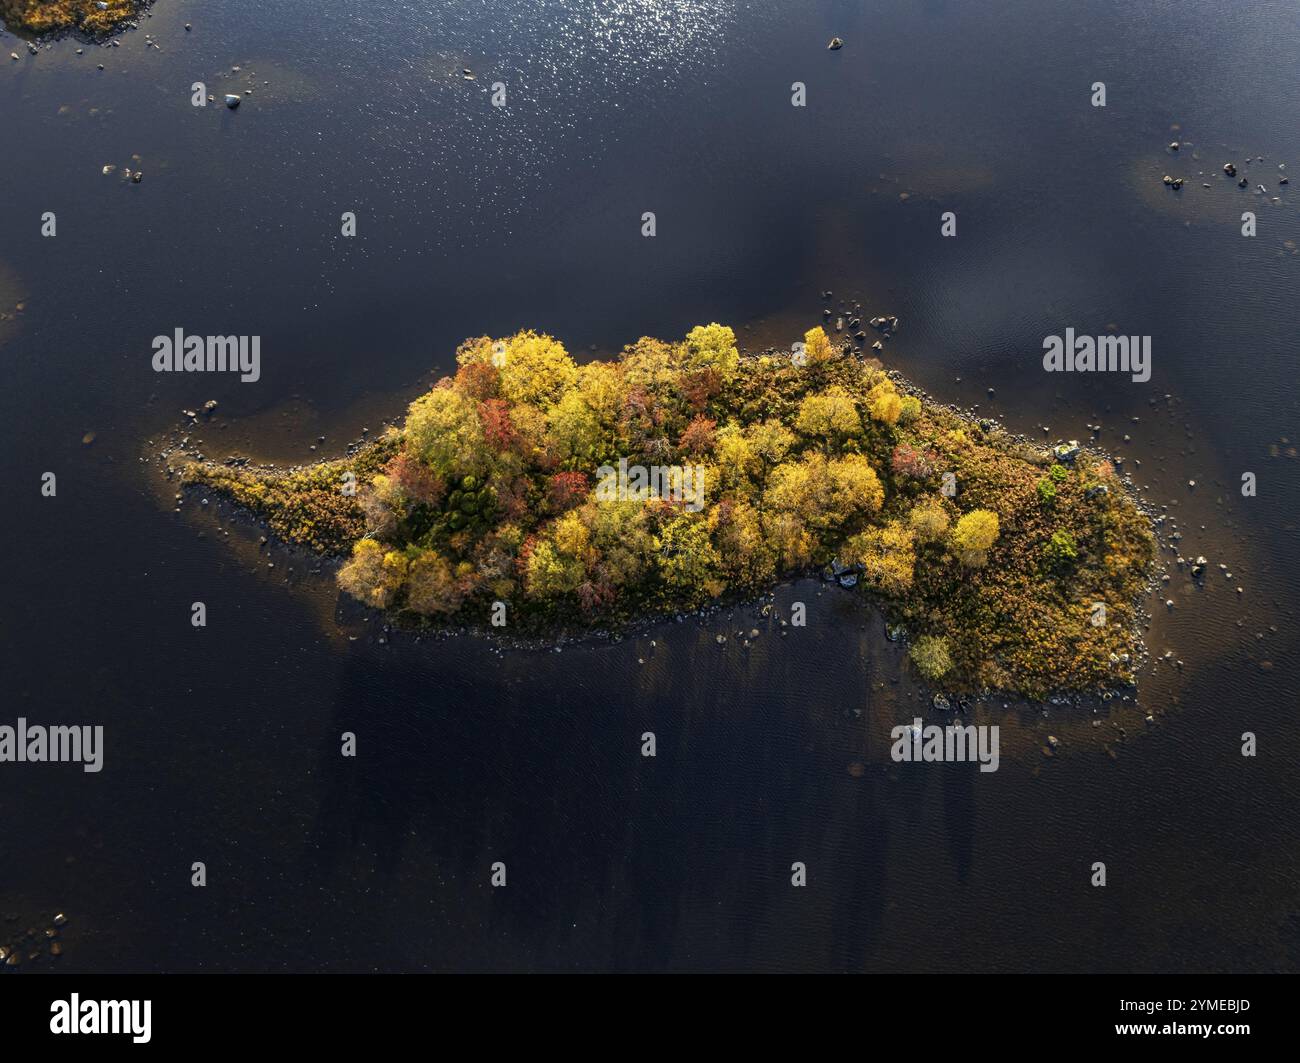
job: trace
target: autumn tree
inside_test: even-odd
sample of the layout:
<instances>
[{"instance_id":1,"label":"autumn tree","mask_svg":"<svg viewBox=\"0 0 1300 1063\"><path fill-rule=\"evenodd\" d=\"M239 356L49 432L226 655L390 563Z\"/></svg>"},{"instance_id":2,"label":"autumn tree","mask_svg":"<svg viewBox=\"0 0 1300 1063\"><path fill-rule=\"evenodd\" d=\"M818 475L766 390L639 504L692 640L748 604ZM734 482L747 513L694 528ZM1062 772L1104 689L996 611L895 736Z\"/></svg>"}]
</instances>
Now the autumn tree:
<instances>
[{"instance_id":1,"label":"autumn tree","mask_svg":"<svg viewBox=\"0 0 1300 1063\"><path fill-rule=\"evenodd\" d=\"M407 607L414 611L426 615L452 615L460 609L465 597L465 592L450 563L436 551L426 549L411 564L410 568Z\"/></svg>"},{"instance_id":2,"label":"autumn tree","mask_svg":"<svg viewBox=\"0 0 1300 1063\"><path fill-rule=\"evenodd\" d=\"M764 531L760 514L754 506L741 499L725 498L709 512L709 525L718 553L722 570L730 584L756 590L776 575L777 552Z\"/></svg>"},{"instance_id":3,"label":"autumn tree","mask_svg":"<svg viewBox=\"0 0 1300 1063\"><path fill-rule=\"evenodd\" d=\"M933 543L941 540L948 531L950 520L947 510L939 500L931 498L921 501L913 507L908 516L908 522L918 543Z\"/></svg>"},{"instance_id":4,"label":"autumn tree","mask_svg":"<svg viewBox=\"0 0 1300 1063\"><path fill-rule=\"evenodd\" d=\"M693 605L721 594L726 584L720 578L720 558L711 541L707 520L691 515L684 514L669 521L660 531L659 570L666 586L676 597Z\"/></svg>"},{"instance_id":5,"label":"autumn tree","mask_svg":"<svg viewBox=\"0 0 1300 1063\"><path fill-rule=\"evenodd\" d=\"M960 561L970 567L981 567L986 563L988 550L999 536L999 522L996 514L988 510L976 509L962 516L953 528L951 535L951 543Z\"/></svg>"},{"instance_id":6,"label":"autumn tree","mask_svg":"<svg viewBox=\"0 0 1300 1063\"><path fill-rule=\"evenodd\" d=\"M500 372L490 361L469 361L459 367L454 379L456 389L468 397L480 401L497 398L500 390Z\"/></svg>"},{"instance_id":7,"label":"autumn tree","mask_svg":"<svg viewBox=\"0 0 1300 1063\"><path fill-rule=\"evenodd\" d=\"M438 387L411 403L405 425L406 444L418 459L443 478L457 478L473 474L481 474L487 467L487 453L482 425L478 415L477 404L450 387Z\"/></svg>"},{"instance_id":8,"label":"autumn tree","mask_svg":"<svg viewBox=\"0 0 1300 1063\"><path fill-rule=\"evenodd\" d=\"M612 430L617 423L628 388L623 365L616 363L597 361L581 366L578 371L577 388L586 404L596 415L605 428Z\"/></svg>"},{"instance_id":9,"label":"autumn tree","mask_svg":"<svg viewBox=\"0 0 1300 1063\"><path fill-rule=\"evenodd\" d=\"M590 479L585 473L576 471L565 471L553 475L548 479L547 494L549 507L553 512L560 513L579 505L586 499L590 489Z\"/></svg>"},{"instance_id":10,"label":"autumn tree","mask_svg":"<svg viewBox=\"0 0 1300 1063\"><path fill-rule=\"evenodd\" d=\"M621 365L628 388L638 387L650 392L665 390L672 387L677 377L677 366L684 357L685 345L673 345L652 337L643 337L635 343L624 348L621 357Z\"/></svg>"},{"instance_id":11,"label":"autumn tree","mask_svg":"<svg viewBox=\"0 0 1300 1063\"><path fill-rule=\"evenodd\" d=\"M934 461L938 458L933 450L918 448L908 443L900 443L894 447L891 457L891 468L897 474L914 479L926 479L934 473Z\"/></svg>"},{"instance_id":12,"label":"autumn tree","mask_svg":"<svg viewBox=\"0 0 1300 1063\"><path fill-rule=\"evenodd\" d=\"M816 544L816 540L807 525L795 512L777 511L763 513L761 518L764 531L778 559L778 566L781 571L798 571L810 566Z\"/></svg>"},{"instance_id":13,"label":"autumn tree","mask_svg":"<svg viewBox=\"0 0 1300 1063\"><path fill-rule=\"evenodd\" d=\"M914 573L915 557L913 532L901 522L891 522L882 527L871 527L852 537L844 545L839 555L844 562L863 567L863 579L867 585L888 595L898 596L910 589Z\"/></svg>"},{"instance_id":14,"label":"autumn tree","mask_svg":"<svg viewBox=\"0 0 1300 1063\"><path fill-rule=\"evenodd\" d=\"M853 398L843 387L833 386L823 392L811 394L804 398L800 406L796 421L796 428L804 435L836 443L858 436L862 431L862 422Z\"/></svg>"},{"instance_id":15,"label":"autumn tree","mask_svg":"<svg viewBox=\"0 0 1300 1063\"><path fill-rule=\"evenodd\" d=\"M521 440L508 405L505 401L498 399L489 399L479 404L479 414L485 440L490 447L499 452L518 451L521 447Z\"/></svg>"},{"instance_id":16,"label":"autumn tree","mask_svg":"<svg viewBox=\"0 0 1300 1063\"><path fill-rule=\"evenodd\" d=\"M769 419L749 426L745 431L745 436L753 453L769 466L783 462L798 442L797 435L778 420Z\"/></svg>"},{"instance_id":17,"label":"autumn tree","mask_svg":"<svg viewBox=\"0 0 1300 1063\"><path fill-rule=\"evenodd\" d=\"M560 342L546 335L524 330L509 339L501 356L501 391L510 404L527 403L545 410L559 401L578 380L578 369Z\"/></svg>"},{"instance_id":18,"label":"autumn tree","mask_svg":"<svg viewBox=\"0 0 1300 1063\"><path fill-rule=\"evenodd\" d=\"M786 462L773 469L765 497L774 509L798 514L809 526L826 529L840 526L852 520L873 515L880 507L885 495L876 472L864 456L851 454L829 461L821 452L811 452L800 462Z\"/></svg>"},{"instance_id":19,"label":"autumn tree","mask_svg":"<svg viewBox=\"0 0 1300 1063\"><path fill-rule=\"evenodd\" d=\"M716 421L701 415L695 417L683 432L678 442L678 448L681 453L689 457L702 457L707 455L714 449Z\"/></svg>"},{"instance_id":20,"label":"autumn tree","mask_svg":"<svg viewBox=\"0 0 1300 1063\"><path fill-rule=\"evenodd\" d=\"M696 326L686 335L686 369L693 371L714 369L725 382L736 373L739 362L739 356L734 332L730 327L712 323L706 326Z\"/></svg>"},{"instance_id":21,"label":"autumn tree","mask_svg":"<svg viewBox=\"0 0 1300 1063\"><path fill-rule=\"evenodd\" d=\"M891 426L898 422L902 409L902 398L892 380L885 377L873 386L867 394L867 404L869 413L872 419Z\"/></svg>"},{"instance_id":22,"label":"autumn tree","mask_svg":"<svg viewBox=\"0 0 1300 1063\"><path fill-rule=\"evenodd\" d=\"M344 592L373 608L384 609L394 604L404 584L407 568L407 560L401 552L386 548L372 538L362 538L354 544L351 559L342 566L337 577L337 583Z\"/></svg>"},{"instance_id":23,"label":"autumn tree","mask_svg":"<svg viewBox=\"0 0 1300 1063\"><path fill-rule=\"evenodd\" d=\"M818 325L808 330L804 336L805 352L808 364L819 364L830 360L833 356L833 349L830 340L822 326Z\"/></svg>"},{"instance_id":24,"label":"autumn tree","mask_svg":"<svg viewBox=\"0 0 1300 1063\"><path fill-rule=\"evenodd\" d=\"M547 438L552 452L560 463L568 468L594 468L600 464L610 448L599 416L588 404L580 391L574 390L566 393L547 413Z\"/></svg>"}]
</instances>

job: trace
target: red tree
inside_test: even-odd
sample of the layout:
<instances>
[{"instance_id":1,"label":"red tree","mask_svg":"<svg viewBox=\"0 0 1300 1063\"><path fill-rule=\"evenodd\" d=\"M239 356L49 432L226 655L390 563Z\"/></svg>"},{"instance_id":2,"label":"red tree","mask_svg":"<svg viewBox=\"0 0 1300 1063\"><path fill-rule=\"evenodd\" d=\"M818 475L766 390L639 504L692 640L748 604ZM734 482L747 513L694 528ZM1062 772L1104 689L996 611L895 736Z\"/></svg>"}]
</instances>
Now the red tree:
<instances>
[{"instance_id":1,"label":"red tree","mask_svg":"<svg viewBox=\"0 0 1300 1063\"><path fill-rule=\"evenodd\" d=\"M581 503L586 497L589 490L589 477L583 472L561 472L551 476L548 483L548 499L552 510L557 513L561 513Z\"/></svg>"},{"instance_id":2,"label":"red tree","mask_svg":"<svg viewBox=\"0 0 1300 1063\"><path fill-rule=\"evenodd\" d=\"M467 396L481 401L495 398L499 395L500 373L496 367L486 362L471 362L460 366L455 377L457 388Z\"/></svg>"},{"instance_id":3,"label":"red tree","mask_svg":"<svg viewBox=\"0 0 1300 1063\"><path fill-rule=\"evenodd\" d=\"M442 478L405 450L401 450L385 467L385 472L401 489L411 501L437 505L445 495L446 485Z\"/></svg>"},{"instance_id":4,"label":"red tree","mask_svg":"<svg viewBox=\"0 0 1300 1063\"><path fill-rule=\"evenodd\" d=\"M485 436L490 446L499 451L516 450L520 444L520 436L510 415L508 404L501 399L489 399L479 404L479 414Z\"/></svg>"},{"instance_id":5,"label":"red tree","mask_svg":"<svg viewBox=\"0 0 1300 1063\"><path fill-rule=\"evenodd\" d=\"M715 435L716 421L703 416L696 416L682 433L678 443L679 449L685 454L696 456L705 455L713 449L715 442Z\"/></svg>"},{"instance_id":6,"label":"red tree","mask_svg":"<svg viewBox=\"0 0 1300 1063\"><path fill-rule=\"evenodd\" d=\"M938 458L933 450L920 450L908 444L898 444L892 453L891 466L895 473L915 479L924 479L934 472L933 462Z\"/></svg>"}]
</instances>

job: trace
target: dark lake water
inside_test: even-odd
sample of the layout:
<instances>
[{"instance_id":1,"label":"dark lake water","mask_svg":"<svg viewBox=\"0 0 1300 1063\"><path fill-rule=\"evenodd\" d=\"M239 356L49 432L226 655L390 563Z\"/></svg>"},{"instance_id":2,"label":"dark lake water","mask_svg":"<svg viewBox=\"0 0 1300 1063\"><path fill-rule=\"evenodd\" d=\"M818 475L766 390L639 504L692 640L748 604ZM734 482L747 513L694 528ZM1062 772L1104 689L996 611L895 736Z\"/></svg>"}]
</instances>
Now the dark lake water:
<instances>
[{"instance_id":1,"label":"dark lake water","mask_svg":"<svg viewBox=\"0 0 1300 1063\"><path fill-rule=\"evenodd\" d=\"M1278 165L1300 178L1300 24L1294 2L1077 2L610 0L286 4L162 1L108 50L62 39L33 56L9 33L0 42L0 467L8 487L0 639L6 721L104 724L105 769L0 764L0 943L65 911L64 957L23 965L30 970L1295 970L1300 964L1296 590L1300 194ZM1176 549L1212 562L1203 590L1176 567L1152 603L1151 652L1135 705L977 707L975 720L1002 726L1001 770L892 764L888 728L931 710L875 614L854 597L807 582L779 588L776 611L807 601L809 626L782 637L752 610L653 628L619 643L509 652L481 638L380 640L380 621L338 616L332 583L283 551L258 554L255 530L212 513L175 512L152 455L186 408L220 400L203 449L288 462L339 451L449 369L460 338L528 326L552 332L583 357L719 319L751 346L787 345L820 317L823 288L904 322L883 357L943 401L972 406L1037 439L1087 438L1090 423L1183 536ZM177 329L262 336L263 372L258 384L152 373L150 338ZM1110 326L1153 337L1153 378L1048 376L1040 367L1043 336ZM1242 191L1218 172L1231 158L1251 180ZM204 81L217 106L191 107L192 82ZM236 113L219 106L222 93L253 88ZM358 734L359 758L338 756L344 730ZM342 211L357 212L358 237L338 236ZM508 888L488 886L495 860L508 864ZM791 862L808 864L807 888L790 887ZM42 472L57 472L57 498L40 497ZM207 862L207 888L189 885L194 860ZM1240 496L1242 472L1257 473L1258 497ZM658 236L640 237L642 212L656 212ZM657 759L638 752L645 730L658 735ZM196 600L208 605L207 629L188 623ZM1259 756L1241 756L1242 732L1258 735ZM1108 866L1104 890L1088 884L1095 860ZM951 210L959 235L940 237L940 213ZM1258 213L1258 236L1240 235L1246 209ZM57 238L40 236L43 212L57 214Z\"/></svg>"}]
</instances>

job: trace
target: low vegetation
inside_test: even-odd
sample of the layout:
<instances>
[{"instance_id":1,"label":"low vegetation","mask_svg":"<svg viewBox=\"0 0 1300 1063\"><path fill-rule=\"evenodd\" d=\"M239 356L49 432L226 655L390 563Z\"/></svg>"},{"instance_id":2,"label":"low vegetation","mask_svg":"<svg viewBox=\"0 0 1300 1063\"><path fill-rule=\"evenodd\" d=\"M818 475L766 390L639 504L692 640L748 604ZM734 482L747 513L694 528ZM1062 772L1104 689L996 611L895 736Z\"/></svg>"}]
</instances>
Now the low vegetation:
<instances>
[{"instance_id":1,"label":"low vegetation","mask_svg":"<svg viewBox=\"0 0 1300 1063\"><path fill-rule=\"evenodd\" d=\"M1082 451L1059 456L911 395L890 374L833 347L820 327L806 336L807 364L778 356L741 357L731 328L711 323L673 344L646 337L627 347L617 361L577 365L554 338L528 331L497 341L482 336L460 346L457 372L411 404L404 424L350 457L288 472L192 463L185 478L215 489L259 514L284 540L345 558L337 578L345 593L408 622L488 622L495 602L506 603L511 630L537 631L573 623L607 626L640 617L755 596L779 580L816 571L871 595L908 637L912 663L927 680L950 691L1005 690L1040 696L1052 691L1097 689L1129 683L1140 646L1134 615L1154 555L1150 527L1107 462ZM609 490L621 460L632 466L697 469L703 491L648 499Z\"/></svg>"}]
</instances>

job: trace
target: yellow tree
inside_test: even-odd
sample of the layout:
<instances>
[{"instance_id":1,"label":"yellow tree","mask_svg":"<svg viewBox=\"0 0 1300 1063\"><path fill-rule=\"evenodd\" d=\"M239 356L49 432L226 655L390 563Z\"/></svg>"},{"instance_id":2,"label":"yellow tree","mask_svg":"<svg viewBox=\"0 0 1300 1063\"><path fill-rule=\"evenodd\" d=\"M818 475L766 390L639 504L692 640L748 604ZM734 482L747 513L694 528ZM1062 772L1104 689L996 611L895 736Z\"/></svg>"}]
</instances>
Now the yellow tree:
<instances>
[{"instance_id":1,"label":"yellow tree","mask_svg":"<svg viewBox=\"0 0 1300 1063\"><path fill-rule=\"evenodd\" d=\"M566 391L573 387L578 378L578 369L561 343L547 335L524 330L511 337L499 358L502 393L511 404L530 403L544 410L560 400Z\"/></svg>"},{"instance_id":2,"label":"yellow tree","mask_svg":"<svg viewBox=\"0 0 1300 1063\"><path fill-rule=\"evenodd\" d=\"M848 540L841 552L841 559L847 563L864 567L864 581L870 586L888 595L899 595L910 589L913 580L915 560L913 532L900 522L891 522L882 527L870 528Z\"/></svg>"},{"instance_id":3,"label":"yellow tree","mask_svg":"<svg viewBox=\"0 0 1300 1063\"><path fill-rule=\"evenodd\" d=\"M438 387L411 404L405 424L406 444L418 459L443 476L458 477L482 472L487 466L488 450L475 403L449 387Z\"/></svg>"},{"instance_id":4,"label":"yellow tree","mask_svg":"<svg viewBox=\"0 0 1300 1063\"><path fill-rule=\"evenodd\" d=\"M808 364L816 364L828 361L833 357L833 350L830 340L822 326L816 326L807 331L804 336L805 350Z\"/></svg>"},{"instance_id":5,"label":"yellow tree","mask_svg":"<svg viewBox=\"0 0 1300 1063\"><path fill-rule=\"evenodd\" d=\"M739 363L739 355L733 330L728 326L712 323L706 326L696 326L686 336L686 368L690 370L715 369L725 381L733 376Z\"/></svg>"},{"instance_id":6,"label":"yellow tree","mask_svg":"<svg viewBox=\"0 0 1300 1063\"><path fill-rule=\"evenodd\" d=\"M903 400L892 381L886 377L870 389L867 396L868 411L873 419L889 425L897 424L903 408Z\"/></svg>"},{"instance_id":7,"label":"yellow tree","mask_svg":"<svg viewBox=\"0 0 1300 1063\"><path fill-rule=\"evenodd\" d=\"M915 505L909 514L908 521L917 541L924 543L935 542L943 538L949 527L950 519L942 503L935 499L926 499Z\"/></svg>"},{"instance_id":8,"label":"yellow tree","mask_svg":"<svg viewBox=\"0 0 1300 1063\"><path fill-rule=\"evenodd\" d=\"M987 551L997 539L1000 531L998 517L993 511L977 509L962 516L954 526L951 536L952 545L962 563L972 567L979 567L985 564Z\"/></svg>"},{"instance_id":9,"label":"yellow tree","mask_svg":"<svg viewBox=\"0 0 1300 1063\"><path fill-rule=\"evenodd\" d=\"M795 427L804 435L828 441L838 442L861 435L862 423L853 397L843 387L833 386L823 392L811 394L804 398L800 405Z\"/></svg>"}]
</instances>

